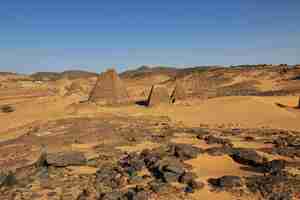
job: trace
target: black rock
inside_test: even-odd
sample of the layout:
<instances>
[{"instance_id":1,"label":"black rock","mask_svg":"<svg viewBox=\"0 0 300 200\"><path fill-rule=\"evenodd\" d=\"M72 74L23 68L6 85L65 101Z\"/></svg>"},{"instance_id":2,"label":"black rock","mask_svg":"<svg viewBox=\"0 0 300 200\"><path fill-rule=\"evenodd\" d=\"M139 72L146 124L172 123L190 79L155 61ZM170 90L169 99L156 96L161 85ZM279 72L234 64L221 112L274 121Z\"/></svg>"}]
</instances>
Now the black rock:
<instances>
[{"instance_id":1,"label":"black rock","mask_svg":"<svg viewBox=\"0 0 300 200\"><path fill-rule=\"evenodd\" d=\"M220 147L214 147L206 149L205 152L206 153L212 156L218 156L227 155L225 154L231 155L233 153L233 149L231 147L227 146L224 146Z\"/></svg>"},{"instance_id":2,"label":"black rock","mask_svg":"<svg viewBox=\"0 0 300 200\"><path fill-rule=\"evenodd\" d=\"M160 160L161 160L162 156L159 153L151 151L147 149L145 150L143 150L140 155L142 159L143 159L145 164L148 169L150 169L154 167L155 167L156 163Z\"/></svg>"},{"instance_id":3,"label":"black rock","mask_svg":"<svg viewBox=\"0 0 300 200\"><path fill-rule=\"evenodd\" d=\"M286 161L282 160L273 160L269 162L266 162L263 166L264 172L268 172L274 174L281 172L286 166Z\"/></svg>"},{"instance_id":4,"label":"black rock","mask_svg":"<svg viewBox=\"0 0 300 200\"><path fill-rule=\"evenodd\" d=\"M187 184L186 190L187 189L190 191L188 192L193 192L193 191L202 189L204 187L204 183L195 181L196 180L190 180Z\"/></svg>"},{"instance_id":5,"label":"black rock","mask_svg":"<svg viewBox=\"0 0 300 200\"><path fill-rule=\"evenodd\" d=\"M193 173L189 172L185 172L182 176L179 177L179 182L182 183L186 184L194 180L196 177Z\"/></svg>"},{"instance_id":6,"label":"black rock","mask_svg":"<svg viewBox=\"0 0 300 200\"><path fill-rule=\"evenodd\" d=\"M204 140L205 140L207 144L220 144L225 146L229 146L231 147L233 146L229 139L218 138L214 136L210 135L204 138Z\"/></svg>"},{"instance_id":7,"label":"black rock","mask_svg":"<svg viewBox=\"0 0 300 200\"><path fill-rule=\"evenodd\" d=\"M205 151L201 149L193 146L192 145L184 144L173 144L169 146L169 148L168 153L169 151L171 155L181 159L184 160L192 159L197 157L200 154L204 152Z\"/></svg>"},{"instance_id":8,"label":"black rock","mask_svg":"<svg viewBox=\"0 0 300 200\"><path fill-rule=\"evenodd\" d=\"M165 182L169 182L178 181L179 179L185 172L183 165L181 162L175 159L170 158L166 158L164 159L159 161L149 169L150 171L156 179L162 180Z\"/></svg>"},{"instance_id":9,"label":"black rock","mask_svg":"<svg viewBox=\"0 0 300 200\"><path fill-rule=\"evenodd\" d=\"M230 156L236 162L240 164L247 165L254 167L259 167L263 166L263 165L267 160L267 159L259 155L256 151L250 149L234 148Z\"/></svg>"},{"instance_id":10,"label":"black rock","mask_svg":"<svg viewBox=\"0 0 300 200\"><path fill-rule=\"evenodd\" d=\"M10 187L8 186L12 186L17 183L17 181L15 175L11 172L7 172L9 173L0 173L0 187L6 186Z\"/></svg>"},{"instance_id":11,"label":"black rock","mask_svg":"<svg viewBox=\"0 0 300 200\"><path fill-rule=\"evenodd\" d=\"M228 188L241 187L243 184L242 179L240 177L236 176L225 176L216 179L212 178L207 181L212 185L216 187L224 188Z\"/></svg>"}]
</instances>

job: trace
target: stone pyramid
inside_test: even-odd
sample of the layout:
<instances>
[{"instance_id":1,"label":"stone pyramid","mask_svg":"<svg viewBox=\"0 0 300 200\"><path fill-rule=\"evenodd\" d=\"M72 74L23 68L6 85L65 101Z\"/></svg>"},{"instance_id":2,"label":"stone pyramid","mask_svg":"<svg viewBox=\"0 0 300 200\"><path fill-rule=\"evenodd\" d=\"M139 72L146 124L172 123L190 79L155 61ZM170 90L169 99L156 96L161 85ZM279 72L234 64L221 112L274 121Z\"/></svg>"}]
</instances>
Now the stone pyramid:
<instances>
[{"instance_id":1,"label":"stone pyramid","mask_svg":"<svg viewBox=\"0 0 300 200\"><path fill-rule=\"evenodd\" d=\"M187 95L183 86L181 85L183 84L177 83L171 95L170 100L171 103L174 103L179 100L183 100L187 98Z\"/></svg>"},{"instance_id":2,"label":"stone pyramid","mask_svg":"<svg viewBox=\"0 0 300 200\"><path fill-rule=\"evenodd\" d=\"M110 69L105 72L101 73L99 76L96 84L90 95L89 100L98 104L107 105L105 104L113 105L127 103L129 102L129 96L125 86L123 82L120 78L117 73L114 69Z\"/></svg>"},{"instance_id":3,"label":"stone pyramid","mask_svg":"<svg viewBox=\"0 0 300 200\"><path fill-rule=\"evenodd\" d=\"M158 105L162 103L169 103L169 95L167 89L164 87L155 86L153 85L149 94L148 100L147 101L147 105L149 106L153 106Z\"/></svg>"}]
</instances>

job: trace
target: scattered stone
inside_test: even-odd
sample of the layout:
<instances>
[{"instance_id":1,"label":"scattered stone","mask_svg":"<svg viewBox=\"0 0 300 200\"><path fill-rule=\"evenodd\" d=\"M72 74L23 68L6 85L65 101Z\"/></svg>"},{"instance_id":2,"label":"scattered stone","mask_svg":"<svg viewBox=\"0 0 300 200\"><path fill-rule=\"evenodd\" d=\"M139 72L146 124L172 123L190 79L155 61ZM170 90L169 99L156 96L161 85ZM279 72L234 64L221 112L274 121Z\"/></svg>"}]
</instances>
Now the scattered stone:
<instances>
[{"instance_id":1,"label":"scattered stone","mask_svg":"<svg viewBox=\"0 0 300 200\"><path fill-rule=\"evenodd\" d=\"M274 143L275 147L280 148L287 147L300 148L300 137L289 135L291 136L281 137L281 136L276 138L276 139L273 140L273 145Z\"/></svg>"},{"instance_id":2,"label":"scattered stone","mask_svg":"<svg viewBox=\"0 0 300 200\"><path fill-rule=\"evenodd\" d=\"M272 149L272 153L281 155L282 156L290 157L293 158L300 157L300 149L296 149L291 147L282 147L278 148L274 148Z\"/></svg>"},{"instance_id":3,"label":"scattered stone","mask_svg":"<svg viewBox=\"0 0 300 200\"><path fill-rule=\"evenodd\" d=\"M166 183L158 180L154 180L150 182L149 181L148 185L150 188L150 190L156 193L160 193L165 191L167 190L169 185Z\"/></svg>"},{"instance_id":4,"label":"scattered stone","mask_svg":"<svg viewBox=\"0 0 300 200\"><path fill-rule=\"evenodd\" d=\"M138 187L128 189L128 190L124 195L124 197L128 200L148 200L150 196L150 193L144 190L144 188L140 187L136 186Z\"/></svg>"},{"instance_id":5,"label":"scattered stone","mask_svg":"<svg viewBox=\"0 0 300 200\"><path fill-rule=\"evenodd\" d=\"M144 160L138 154L134 153L126 155L120 159L119 164L130 176L137 171L138 171L142 170L145 166Z\"/></svg>"},{"instance_id":6,"label":"scattered stone","mask_svg":"<svg viewBox=\"0 0 300 200\"><path fill-rule=\"evenodd\" d=\"M126 182L122 169L118 167L114 167L107 164L100 167L96 174L96 183L102 186L107 187L114 189L115 189L127 183Z\"/></svg>"},{"instance_id":7,"label":"scattered stone","mask_svg":"<svg viewBox=\"0 0 300 200\"><path fill-rule=\"evenodd\" d=\"M293 198L293 189L297 188L299 184L299 181L294 185L293 181L289 178L287 174L282 173L280 174L273 175L271 174L267 176L260 176L248 177L246 180L246 184L250 191L254 193L259 192L265 199L276 200L292 200Z\"/></svg>"}]
</instances>

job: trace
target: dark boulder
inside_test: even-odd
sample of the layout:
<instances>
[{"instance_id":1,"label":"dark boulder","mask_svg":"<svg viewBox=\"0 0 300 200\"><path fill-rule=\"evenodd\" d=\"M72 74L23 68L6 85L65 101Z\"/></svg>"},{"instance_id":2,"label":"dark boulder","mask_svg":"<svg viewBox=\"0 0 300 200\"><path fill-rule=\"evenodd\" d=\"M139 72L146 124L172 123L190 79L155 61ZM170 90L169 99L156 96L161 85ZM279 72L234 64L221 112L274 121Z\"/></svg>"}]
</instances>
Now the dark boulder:
<instances>
[{"instance_id":1,"label":"dark boulder","mask_svg":"<svg viewBox=\"0 0 300 200\"><path fill-rule=\"evenodd\" d=\"M241 187L243 184L243 182L241 178L237 176L225 176L216 179L212 178L207 181L212 185L216 187L223 188L230 188Z\"/></svg>"},{"instance_id":2,"label":"dark boulder","mask_svg":"<svg viewBox=\"0 0 300 200\"><path fill-rule=\"evenodd\" d=\"M204 138L204 140L205 140L207 144L220 144L225 146L229 146L231 147L233 146L229 139L218 138L214 136L210 135Z\"/></svg>"},{"instance_id":3,"label":"dark boulder","mask_svg":"<svg viewBox=\"0 0 300 200\"><path fill-rule=\"evenodd\" d=\"M184 160L192 159L197 157L200 154L204 152L205 151L201 149L193 146L192 145L182 144L173 144L169 146L169 150L168 150L171 154L171 155L181 159Z\"/></svg>"},{"instance_id":4,"label":"dark boulder","mask_svg":"<svg viewBox=\"0 0 300 200\"><path fill-rule=\"evenodd\" d=\"M224 155L228 154L226 155L231 155L233 153L233 149L231 147L227 146L223 146L221 147L214 147L206 149L205 152L206 153L212 156L220 156Z\"/></svg>"},{"instance_id":5,"label":"dark boulder","mask_svg":"<svg viewBox=\"0 0 300 200\"><path fill-rule=\"evenodd\" d=\"M175 182L179 180L179 179L185 172L184 168L182 163L175 159L167 158L163 159L156 163L156 165L149 169L152 173L156 179L160 179L164 181L165 182Z\"/></svg>"},{"instance_id":6,"label":"dark boulder","mask_svg":"<svg viewBox=\"0 0 300 200\"><path fill-rule=\"evenodd\" d=\"M0 173L0 187L7 186L11 186L17 183L17 181L15 175L11 172L7 172L9 173Z\"/></svg>"},{"instance_id":7,"label":"dark boulder","mask_svg":"<svg viewBox=\"0 0 300 200\"><path fill-rule=\"evenodd\" d=\"M200 189L204 188L204 183L195 181L196 180L190 180L187 184L187 186L185 188L185 192L188 193L192 193L196 190L200 190Z\"/></svg>"},{"instance_id":8,"label":"dark boulder","mask_svg":"<svg viewBox=\"0 0 300 200\"><path fill-rule=\"evenodd\" d=\"M195 174L194 174L190 172L184 172L186 173L182 174L183 175L179 177L179 182L185 184L186 184L192 181L196 178Z\"/></svg>"},{"instance_id":9,"label":"dark boulder","mask_svg":"<svg viewBox=\"0 0 300 200\"><path fill-rule=\"evenodd\" d=\"M154 167L155 167L156 163L161 160L163 156L158 152L148 150L148 149L144 150L143 150L140 155L142 159L143 159L145 164L148 169L150 169Z\"/></svg>"},{"instance_id":10,"label":"dark boulder","mask_svg":"<svg viewBox=\"0 0 300 200\"><path fill-rule=\"evenodd\" d=\"M274 174L280 173L286 166L286 161L282 160L272 160L272 161L264 163L263 168L265 173L266 172Z\"/></svg>"},{"instance_id":11,"label":"dark boulder","mask_svg":"<svg viewBox=\"0 0 300 200\"><path fill-rule=\"evenodd\" d=\"M234 148L230 156L236 162L243 165L246 165L254 167L260 167L268 160L264 157L259 155L256 151L249 149L241 149L236 148L235 150Z\"/></svg>"}]
</instances>

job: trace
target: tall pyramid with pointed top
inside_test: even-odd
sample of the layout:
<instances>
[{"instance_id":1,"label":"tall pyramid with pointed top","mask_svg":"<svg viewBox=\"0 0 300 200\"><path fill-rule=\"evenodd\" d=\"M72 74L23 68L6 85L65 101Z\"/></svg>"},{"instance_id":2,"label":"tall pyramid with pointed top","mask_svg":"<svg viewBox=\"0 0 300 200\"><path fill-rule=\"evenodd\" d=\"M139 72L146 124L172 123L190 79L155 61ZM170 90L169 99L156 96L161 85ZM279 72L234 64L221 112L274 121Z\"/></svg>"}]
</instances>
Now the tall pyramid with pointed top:
<instances>
[{"instance_id":1,"label":"tall pyramid with pointed top","mask_svg":"<svg viewBox=\"0 0 300 200\"><path fill-rule=\"evenodd\" d=\"M147 103L148 106L153 106L158 105L162 103L169 103L169 95L167 89L163 87L155 86L153 85L149 94L148 100Z\"/></svg>"},{"instance_id":2,"label":"tall pyramid with pointed top","mask_svg":"<svg viewBox=\"0 0 300 200\"><path fill-rule=\"evenodd\" d=\"M101 73L98 78L97 82L89 97L89 101L95 102L98 104L106 105L107 104L112 105L121 104L129 102L129 96L125 86L123 82L120 78L117 73L114 69L110 69L105 72Z\"/></svg>"},{"instance_id":3,"label":"tall pyramid with pointed top","mask_svg":"<svg viewBox=\"0 0 300 200\"><path fill-rule=\"evenodd\" d=\"M181 85L183 84L177 83L176 84L176 85L171 95L170 100L171 103L174 103L179 100L183 100L187 98L187 95L183 86Z\"/></svg>"}]
</instances>

